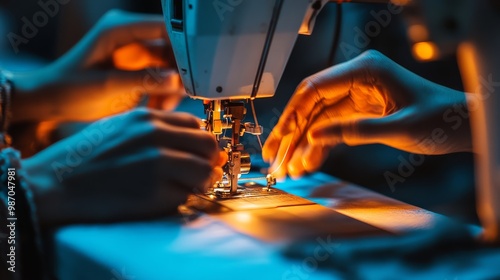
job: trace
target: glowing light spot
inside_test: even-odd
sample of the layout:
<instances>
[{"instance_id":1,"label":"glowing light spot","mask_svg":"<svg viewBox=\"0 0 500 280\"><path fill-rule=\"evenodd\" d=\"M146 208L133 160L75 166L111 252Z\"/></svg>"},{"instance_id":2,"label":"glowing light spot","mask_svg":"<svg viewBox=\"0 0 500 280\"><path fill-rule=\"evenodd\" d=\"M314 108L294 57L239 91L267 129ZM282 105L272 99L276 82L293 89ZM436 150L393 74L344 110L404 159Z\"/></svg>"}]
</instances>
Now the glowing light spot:
<instances>
[{"instance_id":1,"label":"glowing light spot","mask_svg":"<svg viewBox=\"0 0 500 280\"><path fill-rule=\"evenodd\" d=\"M131 43L120 48L113 52L113 62L116 68L123 70L134 71L143 69L148 67L157 66L162 66L166 64L160 59L162 58L157 56L145 46L139 43Z\"/></svg>"},{"instance_id":2,"label":"glowing light spot","mask_svg":"<svg viewBox=\"0 0 500 280\"><path fill-rule=\"evenodd\" d=\"M427 28L423 25L419 24L413 24L415 25L411 25L408 29L408 37L414 42L420 42L428 40L428 32Z\"/></svg>"},{"instance_id":3,"label":"glowing light spot","mask_svg":"<svg viewBox=\"0 0 500 280\"><path fill-rule=\"evenodd\" d=\"M245 212L238 212L240 213L236 213L236 218L238 222L246 222L244 223L251 221L251 217L252 218L250 214Z\"/></svg>"},{"instance_id":4,"label":"glowing light spot","mask_svg":"<svg viewBox=\"0 0 500 280\"><path fill-rule=\"evenodd\" d=\"M426 61L436 59L438 56L438 49L436 45L434 43L430 42L420 42L413 45L412 50L414 57L419 60Z\"/></svg>"}]
</instances>

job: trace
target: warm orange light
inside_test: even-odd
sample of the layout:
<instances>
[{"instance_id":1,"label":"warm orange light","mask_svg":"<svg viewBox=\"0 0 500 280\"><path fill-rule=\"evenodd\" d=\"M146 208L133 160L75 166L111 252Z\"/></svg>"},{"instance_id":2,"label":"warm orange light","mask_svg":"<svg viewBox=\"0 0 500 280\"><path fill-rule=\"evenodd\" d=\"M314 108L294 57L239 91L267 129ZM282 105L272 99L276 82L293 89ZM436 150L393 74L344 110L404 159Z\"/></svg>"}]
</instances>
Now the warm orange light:
<instances>
[{"instance_id":1,"label":"warm orange light","mask_svg":"<svg viewBox=\"0 0 500 280\"><path fill-rule=\"evenodd\" d=\"M133 43L124 46L116 50L113 54L113 60L115 67L119 69L124 70L134 71L143 69L149 67L158 66L162 66L166 63L158 56L152 53L147 47L142 44L138 43Z\"/></svg>"},{"instance_id":2,"label":"warm orange light","mask_svg":"<svg viewBox=\"0 0 500 280\"><path fill-rule=\"evenodd\" d=\"M404 6L410 3L411 0L391 0L391 4L392 3L395 5Z\"/></svg>"},{"instance_id":3,"label":"warm orange light","mask_svg":"<svg viewBox=\"0 0 500 280\"><path fill-rule=\"evenodd\" d=\"M426 27L424 25L420 24L415 24L408 27L408 37L414 42L419 42L426 41L428 38L428 31Z\"/></svg>"},{"instance_id":4,"label":"warm orange light","mask_svg":"<svg viewBox=\"0 0 500 280\"><path fill-rule=\"evenodd\" d=\"M425 229L432 228L436 223L436 219L435 215L425 210L409 205L405 205L401 204L396 206L379 205L371 207L361 208L350 207L345 209L339 208L334 210L340 213L366 223L383 229L392 232L398 233L411 231L417 229Z\"/></svg>"},{"instance_id":5,"label":"warm orange light","mask_svg":"<svg viewBox=\"0 0 500 280\"><path fill-rule=\"evenodd\" d=\"M414 57L419 60L426 61L432 60L437 58L438 56L438 49L436 45L434 43L430 42L420 42L413 45L412 50Z\"/></svg>"},{"instance_id":6,"label":"warm orange light","mask_svg":"<svg viewBox=\"0 0 500 280\"><path fill-rule=\"evenodd\" d=\"M244 212L239 212L235 214L236 219L238 222L247 223L251 221L252 219L252 217L250 213Z\"/></svg>"},{"instance_id":7,"label":"warm orange light","mask_svg":"<svg viewBox=\"0 0 500 280\"><path fill-rule=\"evenodd\" d=\"M458 46L457 53L458 63L465 91L472 93L476 93L480 85L478 77L479 77L476 61L474 54L474 49L470 43L463 43Z\"/></svg>"}]
</instances>

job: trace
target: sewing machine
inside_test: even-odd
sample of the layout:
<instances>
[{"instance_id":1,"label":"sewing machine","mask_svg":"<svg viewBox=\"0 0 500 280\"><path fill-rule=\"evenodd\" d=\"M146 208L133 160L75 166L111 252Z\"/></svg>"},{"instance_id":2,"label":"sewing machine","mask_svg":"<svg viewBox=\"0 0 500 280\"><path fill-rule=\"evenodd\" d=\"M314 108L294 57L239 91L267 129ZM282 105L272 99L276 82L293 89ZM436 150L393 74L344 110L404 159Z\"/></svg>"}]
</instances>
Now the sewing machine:
<instances>
[{"instance_id":1,"label":"sewing machine","mask_svg":"<svg viewBox=\"0 0 500 280\"><path fill-rule=\"evenodd\" d=\"M163 0L162 2L167 29L182 80L188 94L193 98L203 100L204 108L206 116L202 128L214 134L222 149L227 152L229 160L224 168L224 176L209 190L210 194L233 196L244 190L237 185L240 176L249 172L251 163L249 155L239 140L245 132L260 137L262 129L258 122L253 103L254 98L272 97L277 87L298 34L311 34L317 16L328 0L278 0L274 1L264 0L213 0ZM250 103L254 122L243 122L247 112L246 103ZM276 182L271 173L266 176L268 190ZM354 2L389 2L372 0Z\"/></svg>"},{"instance_id":2,"label":"sewing machine","mask_svg":"<svg viewBox=\"0 0 500 280\"><path fill-rule=\"evenodd\" d=\"M253 104L255 98L273 97L298 34L310 34L316 16L327 1L254 0L250 1L236 0L221 1L191 0L162 0L167 29L182 80L188 94L195 99L202 99L206 116L202 128L214 134L221 147L228 155L228 161L224 168L224 175L209 192L213 194L233 196L245 189L237 185L240 176L249 172L251 163L249 156L239 138L246 132L259 138L263 130L258 121ZM247 102L251 106L254 122L243 122L247 112ZM266 178L268 190L277 181L269 173Z\"/></svg>"}]
</instances>

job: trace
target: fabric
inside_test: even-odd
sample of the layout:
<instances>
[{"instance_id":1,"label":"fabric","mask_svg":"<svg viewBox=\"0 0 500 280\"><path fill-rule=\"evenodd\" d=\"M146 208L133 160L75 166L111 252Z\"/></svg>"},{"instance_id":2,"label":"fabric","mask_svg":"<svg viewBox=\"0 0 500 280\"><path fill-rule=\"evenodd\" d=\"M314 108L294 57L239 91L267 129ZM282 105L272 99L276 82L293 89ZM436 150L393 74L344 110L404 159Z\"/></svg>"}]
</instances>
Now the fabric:
<instances>
[{"instance_id":1,"label":"fabric","mask_svg":"<svg viewBox=\"0 0 500 280\"><path fill-rule=\"evenodd\" d=\"M406 236L377 237L358 240L331 240L326 244L319 244L317 240L303 242L291 245L285 249L283 253L287 257L299 260L303 260L302 264L305 271L314 270L322 270L329 271L334 279L447 279L451 280L466 279L500 279L500 271L497 266L500 261L500 248L489 245L481 244L466 226L449 222L431 230L423 230ZM323 249L324 254L318 254L318 248Z\"/></svg>"}]
</instances>

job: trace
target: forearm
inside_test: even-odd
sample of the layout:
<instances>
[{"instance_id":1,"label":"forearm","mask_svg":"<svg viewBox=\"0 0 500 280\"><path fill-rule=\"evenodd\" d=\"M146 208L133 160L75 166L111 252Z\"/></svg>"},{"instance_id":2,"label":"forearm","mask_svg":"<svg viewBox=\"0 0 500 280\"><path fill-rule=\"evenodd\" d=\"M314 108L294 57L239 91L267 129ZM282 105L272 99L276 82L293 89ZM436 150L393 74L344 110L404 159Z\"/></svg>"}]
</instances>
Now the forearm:
<instances>
[{"instance_id":1,"label":"forearm","mask_svg":"<svg viewBox=\"0 0 500 280\"><path fill-rule=\"evenodd\" d=\"M44 69L30 72L18 73L12 73L10 79L13 86L13 92L11 104L11 121L13 124L23 122L37 122L49 120L54 113L52 102L55 102L49 98L47 92L51 89L45 85L52 79L46 74L51 72Z\"/></svg>"}]
</instances>

